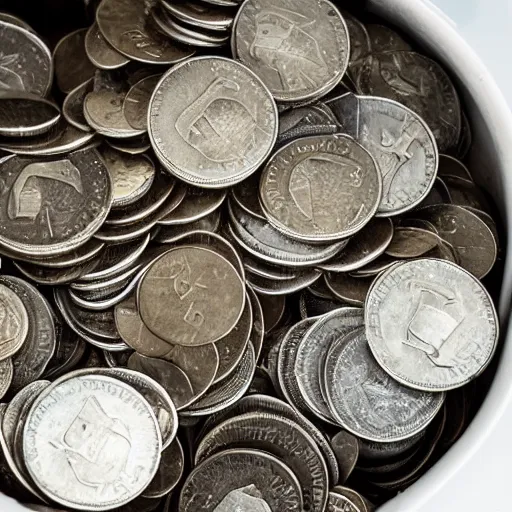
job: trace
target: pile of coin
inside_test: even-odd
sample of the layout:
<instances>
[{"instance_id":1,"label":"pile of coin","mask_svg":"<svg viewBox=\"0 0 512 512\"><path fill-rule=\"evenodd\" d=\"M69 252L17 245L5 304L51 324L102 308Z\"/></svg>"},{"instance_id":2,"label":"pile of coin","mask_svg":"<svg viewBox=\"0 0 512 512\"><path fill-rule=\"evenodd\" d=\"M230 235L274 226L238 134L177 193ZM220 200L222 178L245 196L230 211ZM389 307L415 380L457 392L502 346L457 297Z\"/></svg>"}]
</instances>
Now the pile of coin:
<instances>
[{"instance_id":1,"label":"pile of coin","mask_svg":"<svg viewBox=\"0 0 512 512\"><path fill-rule=\"evenodd\" d=\"M104 0L79 6L84 27L64 27L66 35L48 49L54 33L40 35L21 17L0 11L0 399L0 491L37 510L117 510L121 512L278 512L369 512L419 479L465 431L484 391L477 379L489 365L498 343L498 318L487 286L500 282L500 237L493 204L464 163L471 148L471 128L448 73L395 30L363 15L360 19L325 0L236 0L182 1Z\"/></svg>"}]
</instances>

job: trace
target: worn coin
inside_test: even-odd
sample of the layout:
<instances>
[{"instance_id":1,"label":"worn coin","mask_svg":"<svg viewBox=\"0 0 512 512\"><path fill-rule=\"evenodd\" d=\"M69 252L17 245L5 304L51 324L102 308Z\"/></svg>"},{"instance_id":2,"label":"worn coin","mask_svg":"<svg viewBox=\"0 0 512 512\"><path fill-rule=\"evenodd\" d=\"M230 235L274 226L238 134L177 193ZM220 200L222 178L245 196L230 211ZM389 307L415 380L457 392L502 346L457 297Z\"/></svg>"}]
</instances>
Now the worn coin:
<instances>
[{"instance_id":1,"label":"worn coin","mask_svg":"<svg viewBox=\"0 0 512 512\"><path fill-rule=\"evenodd\" d=\"M439 236L432 232L424 229L411 227L397 227L394 231L393 237L385 252L388 256L399 258L412 258L421 257L438 246L442 242Z\"/></svg>"},{"instance_id":2,"label":"worn coin","mask_svg":"<svg viewBox=\"0 0 512 512\"><path fill-rule=\"evenodd\" d=\"M263 208L269 220L275 227L291 237L311 242L332 241L348 237L363 228L375 214L381 201L382 189L381 175L373 157L361 146L351 138L335 135L302 138L290 143L276 153L267 164L261 176L260 195Z\"/></svg>"},{"instance_id":3,"label":"worn coin","mask_svg":"<svg viewBox=\"0 0 512 512\"><path fill-rule=\"evenodd\" d=\"M489 294L476 278L455 264L445 261L430 259L421 259L394 266L378 278L371 290L366 302L365 317L366 333L371 350L380 365L395 379L412 388L439 391L453 389L469 382L482 372L488 364L495 350L498 336L498 321L496 312Z\"/></svg>"},{"instance_id":4,"label":"worn coin","mask_svg":"<svg viewBox=\"0 0 512 512\"><path fill-rule=\"evenodd\" d=\"M0 361L8 360L2 366L2 390L7 380L10 385L12 378L12 363L9 359L21 349L27 337L29 329L29 319L26 307L18 294L15 286L14 289L0 282Z\"/></svg>"},{"instance_id":5,"label":"worn coin","mask_svg":"<svg viewBox=\"0 0 512 512\"><path fill-rule=\"evenodd\" d=\"M128 123L136 130L147 130L148 109L151 97L157 85L161 78L162 74L155 74L144 78L132 86L124 98L123 107L123 113Z\"/></svg>"},{"instance_id":6,"label":"worn coin","mask_svg":"<svg viewBox=\"0 0 512 512\"><path fill-rule=\"evenodd\" d=\"M467 167L460 161L453 157L449 155L440 155L439 162L439 167L438 174L442 177L454 177L461 178L467 180L473 181L472 175Z\"/></svg>"},{"instance_id":7,"label":"worn coin","mask_svg":"<svg viewBox=\"0 0 512 512\"><path fill-rule=\"evenodd\" d=\"M92 131L84 115L83 108L85 98L93 89L93 80L92 78L87 81L77 86L76 88L69 92L64 100L62 108L62 113L67 122L77 128L84 131Z\"/></svg>"},{"instance_id":8,"label":"worn coin","mask_svg":"<svg viewBox=\"0 0 512 512\"><path fill-rule=\"evenodd\" d=\"M346 431L342 430L331 439L331 446L337 458L339 470L339 478L338 483L342 484L347 481L355 467L359 457L360 447L360 442L358 438Z\"/></svg>"},{"instance_id":9,"label":"worn coin","mask_svg":"<svg viewBox=\"0 0 512 512\"><path fill-rule=\"evenodd\" d=\"M2 50L0 61L0 86L3 90L27 92L43 97L47 95L51 88L53 77L53 63L50 51L40 38L25 28L0 20L0 43Z\"/></svg>"},{"instance_id":10,"label":"worn coin","mask_svg":"<svg viewBox=\"0 0 512 512\"><path fill-rule=\"evenodd\" d=\"M150 268L141 281L138 290L138 303L143 321L151 331L168 342L189 346L201 345L215 341L226 335L237 323L242 313L245 301L244 286L236 270L226 259L214 252L203 248L185 247L170 250L157 260ZM214 299L219 296L223 297L222 303Z\"/></svg>"},{"instance_id":11,"label":"worn coin","mask_svg":"<svg viewBox=\"0 0 512 512\"><path fill-rule=\"evenodd\" d=\"M329 492L328 502L326 512L364 512L355 505L354 502L345 496L334 492Z\"/></svg>"},{"instance_id":12,"label":"worn coin","mask_svg":"<svg viewBox=\"0 0 512 512\"><path fill-rule=\"evenodd\" d=\"M229 30L233 23L234 18L232 12L227 10L216 9L209 5L194 1L183 3L177 3L167 0L161 0L160 5L168 11L178 20L186 24L208 30L223 31Z\"/></svg>"},{"instance_id":13,"label":"worn coin","mask_svg":"<svg viewBox=\"0 0 512 512\"><path fill-rule=\"evenodd\" d=\"M278 6L271 0L246 0L242 5L235 20L232 43L235 56L259 75L277 100L285 102L298 102L312 99L324 95L335 87L341 80L348 66L350 50L349 35L345 22L336 7L328 0L282 0Z\"/></svg>"},{"instance_id":14,"label":"worn coin","mask_svg":"<svg viewBox=\"0 0 512 512\"><path fill-rule=\"evenodd\" d=\"M29 413L25 426L23 438L23 452L29 473L42 492L56 502L68 507L89 508L104 510L127 503L140 494L153 478L158 468L162 443L160 432L155 416L146 400L134 389L114 378L96 375L86 375L63 380L47 388L38 398ZM103 492L98 495L97 488L102 488Z\"/></svg>"},{"instance_id":15,"label":"worn coin","mask_svg":"<svg viewBox=\"0 0 512 512\"><path fill-rule=\"evenodd\" d=\"M157 86L150 102L148 124L153 147L159 159L168 170L186 182L208 188L220 188L240 182L256 170L270 153L277 137L277 108L268 90L254 73L241 64L221 57L198 57L176 66L167 72ZM183 102L175 102L176 96L185 98Z\"/></svg>"},{"instance_id":16,"label":"worn coin","mask_svg":"<svg viewBox=\"0 0 512 512\"><path fill-rule=\"evenodd\" d=\"M108 172L99 155L95 149L89 148L68 154L64 159L53 159L43 162L24 157L12 156L0 162L3 180L1 196L4 207L0 213L0 244L14 251L34 255L56 255L71 251L88 240L100 227L108 213L112 199L111 182Z\"/></svg>"},{"instance_id":17,"label":"worn coin","mask_svg":"<svg viewBox=\"0 0 512 512\"><path fill-rule=\"evenodd\" d=\"M107 42L100 30L96 22L94 22L88 30L85 36L85 50L89 59L95 67L108 70L120 68L130 62L129 58L119 52Z\"/></svg>"},{"instance_id":18,"label":"worn coin","mask_svg":"<svg viewBox=\"0 0 512 512\"><path fill-rule=\"evenodd\" d=\"M287 512L299 512L303 510L302 494L297 478L288 466L275 457L260 450L242 449L235 449L224 451L209 458L203 462L192 471L186 481L180 495L179 512L194 512L199 509L208 512L226 512L231 511L240 504L260 505L261 510L265 506L273 512L281 512L284 506ZM245 499L239 492L234 495L232 493L247 486L253 486L261 497L256 500ZM219 505L230 495L234 498L219 509Z\"/></svg>"}]
</instances>

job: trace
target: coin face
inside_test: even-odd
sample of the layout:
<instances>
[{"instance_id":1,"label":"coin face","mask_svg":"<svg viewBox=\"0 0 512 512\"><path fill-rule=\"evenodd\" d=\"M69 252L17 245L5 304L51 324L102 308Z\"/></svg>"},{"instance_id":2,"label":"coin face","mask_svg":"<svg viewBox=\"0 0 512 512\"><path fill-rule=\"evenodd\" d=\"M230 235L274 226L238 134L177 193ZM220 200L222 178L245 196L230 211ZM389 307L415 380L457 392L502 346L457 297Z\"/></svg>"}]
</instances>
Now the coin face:
<instances>
[{"instance_id":1,"label":"coin face","mask_svg":"<svg viewBox=\"0 0 512 512\"><path fill-rule=\"evenodd\" d=\"M320 136L299 139L289 144L277 152L266 166L261 176L260 195L263 207L271 223L288 235L300 239L314 242L335 240L348 237L363 228L375 213L381 200L382 184L380 173L371 155L361 146L351 138L342 136Z\"/></svg>"},{"instance_id":2,"label":"coin face","mask_svg":"<svg viewBox=\"0 0 512 512\"><path fill-rule=\"evenodd\" d=\"M97 23L93 23L86 33L85 40L85 50L89 59L97 68L104 69L116 69L125 65L131 60L120 53L111 46L106 40L99 29Z\"/></svg>"},{"instance_id":3,"label":"coin face","mask_svg":"<svg viewBox=\"0 0 512 512\"><path fill-rule=\"evenodd\" d=\"M326 512L363 512L348 498L340 494L334 492L330 492Z\"/></svg>"},{"instance_id":4,"label":"coin face","mask_svg":"<svg viewBox=\"0 0 512 512\"><path fill-rule=\"evenodd\" d=\"M48 388L37 400L30 411L25 426L23 438L23 452L28 470L33 480L43 493L54 501L68 507L83 509L105 510L122 505L130 501L140 494L153 478L158 468L162 443L159 428L151 407L139 393L129 386L114 378L96 375L90 375L66 379Z\"/></svg>"},{"instance_id":5,"label":"coin face","mask_svg":"<svg viewBox=\"0 0 512 512\"><path fill-rule=\"evenodd\" d=\"M428 393L408 388L393 380L377 363L372 356L363 329L359 329L336 341L328 355L325 364L325 388L330 410L343 427L357 436L374 441L390 442L413 436L426 427L433 419L442 405L445 397L443 393Z\"/></svg>"},{"instance_id":6,"label":"coin face","mask_svg":"<svg viewBox=\"0 0 512 512\"><path fill-rule=\"evenodd\" d=\"M498 320L494 306L487 292L477 279L453 263L431 259L421 259L394 266L378 278L368 295L365 313L366 333L372 352L379 363L393 378L413 388L436 391L452 389L467 383L480 374L490 361L496 346L498 334Z\"/></svg>"},{"instance_id":7,"label":"coin face","mask_svg":"<svg viewBox=\"0 0 512 512\"><path fill-rule=\"evenodd\" d=\"M60 254L71 251L88 240L102 224L108 213L112 199L112 188L109 174L97 151L92 147L69 154L62 158L56 158L45 161L35 161L30 158L13 156L0 163L4 185L1 192L0 225L0 244L14 251L36 256Z\"/></svg>"},{"instance_id":8,"label":"coin face","mask_svg":"<svg viewBox=\"0 0 512 512\"><path fill-rule=\"evenodd\" d=\"M134 129L141 130L147 130L147 123L149 103L154 90L161 78L161 74L147 76L135 84L134 84L128 92L124 100L123 107L124 116L128 122Z\"/></svg>"},{"instance_id":9,"label":"coin face","mask_svg":"<svg viewBox=\"0 0 512 512\"><path fill-rule=\"evenodd\" d=\"M297 512L302 511L302 496L299 483L291 470L277 458L262 451L246 449L233 449L224 451L207 459L192 471L185 483L180 496L179 512L193 512L200 510L207 512L218 512L217 508L230 492L249 486L254 486L261 497L260 506L262 500L272 512L282 511L284 507L287 512ZM222 512L234 509L223 507Z\"/></svg>"},{"instance_id":10,"label":"coin face","mask_svg":"<svg viewBox=\"0 0 512 512\"><path fill-rule=\"evenodd\" d=\"M234 267L223 257L208 249L192 247L183 247L169 251L156 261L144 276L138 289L138 303L142 320L154 334L171 343L189 346L196 346L206 344L222 338L235 326L241 315L245 304L244 284Z\"/></svg>"},{"instance_id":11,"label":"coin face","mask_svg":"<svg viewBox=\"0 0 512 512\"><path fill-rule=\"evenodd\" d=\"M236 57L258 74L271 91L275 98L280 101L297 102L317 97L327 93L340 82L347 68L349 59L349 36L345 22L336 7L328 0L283 0L277 5L271 0L247 0L241 7L236 19L232 38L232 44Z\"/></svg>"},{"instance_id":12,"label":"coin face","mask_svg":"<svg viewBox=\"0 0 512 512\"><path fill-rule=\"evenodd\" d=\"M13 290L0 283L0 361L10 358L13 355L21 348L26 339L29 327L29 321L27 311L21 299ZM12 364L11 367L11 379L12 377ZM6 371L9 366L4 367Z\"/></svg>"},{"instance_id":13,"label":"coin face","mask_svg":"<svg viewBox=\"0 0 512 512\"><path fill-rule=\"evenodd\" d=\"M240 182L252 173L266 159L274 144L277 136L277 108L268 90L253 72L238 62L220 57L199 57L187 61L169 70L158 84L150 102L148 124L153 147L159 158L168 170L188 183L205 187L220 188ZM181 97L182 101L177 102L175 97Z\"/></svg>"},{"instance_id":14,"label":"coin face","mask_svg":"<svg viewBox=\"0 0 512 512\"><path fill-rule=\"evenodd\" d=\"M46 96L52 86L53 71L52 57L48 48L36 35L24 28L0 20L0 44L2 51L0 58L0 89L5 90L31 93L42 97Z\"/></svg>"}]
</instances>

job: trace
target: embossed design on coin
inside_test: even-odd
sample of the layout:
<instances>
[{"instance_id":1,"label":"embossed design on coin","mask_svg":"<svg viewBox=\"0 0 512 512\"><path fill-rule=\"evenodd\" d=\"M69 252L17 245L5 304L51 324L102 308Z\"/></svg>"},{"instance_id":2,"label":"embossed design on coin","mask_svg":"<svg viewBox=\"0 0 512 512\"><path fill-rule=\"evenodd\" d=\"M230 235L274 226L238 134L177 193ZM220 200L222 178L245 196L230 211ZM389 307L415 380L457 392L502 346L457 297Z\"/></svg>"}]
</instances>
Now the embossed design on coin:
<instances>
[{"instance_id":1,"label":"embossed design on coin","mask_svg":"<svg viewBox=\"0 0 512 512\"><path fill-rule=\"evenodd\" d=\"M142 279L138 291L138 303L143 321L152 332L170 343L191 346L203 345L218 340L224 336L235 326L241 315L245 304L244 286L235 268L224 258L211 250L195 247L184 247L168 251L154 263ZM222 301L216 300L222 296Z\"/></svg>"},{"instance_id":2,"label":"embossed design on coin","mask_svg":"<svg viewBox=\"0 0 512 512\"><path fill-rule=\"evenodd\" d=\"M490 361L496 346L498 334L498 324L497 315L488 293L478 280L456 265L445 260L421 259L396 265L379 277L372 287L366 301L366 331L371 350L379 363L393 378L413 388L437 391L453 389L467 383L480 374Z\"/></svg>"},{"instance_id":3,"label":"embossed design on coin","mask_svg":"<svg viewBox=\"0 0 512 512\"><path fill-rule=\"evenodd\" d=\"M260 194L262 205L271 223L288 235L306 241L328 241L347 237L358 231L369 221L376 211L381 199L382 183L380 173L372 156L361 146L351 138L343 136L320 136L299 139L289 144L277 152L265 167L261 177Z\"/></svg>"},{"instance_id":4,"label":"embossed design on coin","mask_svg":"<svg viewBox=\"0 0 512 512\"><path fill-rule=\"evenodd\" d=\"M221 57L201 57L190 60L173 68L164 75L152 96L149 109L149 130L153 146L159 158L168 170L189 183L213 188L231 185L244 179L262 163L272 149L277 136L277 109L269 92L260 80L245 66ZM186 103L174 101L177 96L187 98Z\"/></svg>"},{"instance_id":5,"label":"embossed design on coin","mask_svg":"<svg viewBox=\"0 0 512 512\"><path fill-rule=\"evenodd\" d=\"M22 346L25 341L28 331L28 316L27 311L22 301L15 292L4 285L0 283L0 361L8 358L15 354ZM11 366L11 379L12 377L12 364Z\"/></svg>"},{"instance_id":6,"label":"embossed design on coin","mask_svg":"<svg viewBox=\"0 0 512 512\"><path fill-rule=\"evenodd\" d=\"M347 68L349 57L349 36L345 22L334 5L327 0L283 0L277 5L271 0L247 0L242 6L235 21L232 45L237 58L257 73L268 87L278 101L299 101L325 94L339 83Z\"/></svg>"},{"instance_id":7,"label":"embossed design on coin","mask_svg":"<svg viewBox=\"0 0 512 512\"><path fill-rule=\"evenodd\" d=\"M114 378L96 375L63 378L45 390L36 401L29 413L25 426L23 440L23 449L28 471L40 489L53 500L65 506L85 509L104 510L121 505L135 498L149 483L157 471L160 458L161 440L159 428L152 410L144 398L131 387Z\"/></svg>"}]
</instances>

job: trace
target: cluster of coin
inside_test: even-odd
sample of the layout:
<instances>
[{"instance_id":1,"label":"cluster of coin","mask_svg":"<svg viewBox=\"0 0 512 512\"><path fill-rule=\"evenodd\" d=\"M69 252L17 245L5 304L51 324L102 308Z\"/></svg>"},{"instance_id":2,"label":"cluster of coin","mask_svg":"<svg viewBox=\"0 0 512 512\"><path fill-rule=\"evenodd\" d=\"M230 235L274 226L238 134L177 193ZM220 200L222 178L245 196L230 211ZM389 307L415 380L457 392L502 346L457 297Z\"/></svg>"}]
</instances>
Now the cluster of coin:
<instances>
[{"instance_id":1,"label":"cluster of coin","mask_svg":"<svg viewBox=\"0 0 512 512\"><path fill-rule=\"evenodd\" d=\"M498 321L493 303L481 280L490 274L501 252L492 205L463 162L471 146L471 129L447 72L388 26L363 22L325 0L262 0L197 2L101 0L90 28L71 31L50 50L41 37L19 17L0 12L0 255L0 398L1 490L25 503L42 503L83 510L214 512L338 511L365 512L412 484L459 438L470 419L475 380L489 364L498 343ZM232 57L195 53L230 42Z\"/></svg>"}]
</instances>

